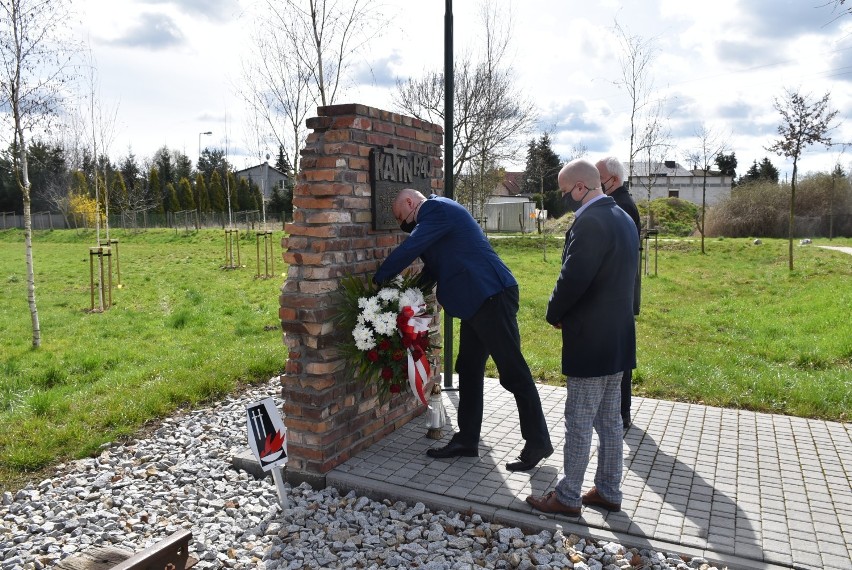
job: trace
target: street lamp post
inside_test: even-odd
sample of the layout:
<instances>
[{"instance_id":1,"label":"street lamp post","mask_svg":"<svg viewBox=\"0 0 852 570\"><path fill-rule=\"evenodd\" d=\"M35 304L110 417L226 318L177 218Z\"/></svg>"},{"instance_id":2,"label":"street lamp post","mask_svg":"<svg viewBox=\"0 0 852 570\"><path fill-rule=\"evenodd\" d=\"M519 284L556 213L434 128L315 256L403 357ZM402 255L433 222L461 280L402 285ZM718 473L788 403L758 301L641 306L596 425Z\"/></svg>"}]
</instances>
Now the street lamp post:
<instances>
[{"instance_id":1,"label":"street lamp post","mask_svg":"<svg viewBox=\"0 0 852 570\"><path fill-rule=\"evenodd\" d=\"M200 162L201 154L201 136L204 135L212 135L212 131L207 131L205 132L200 132L198 136L198 158Z\"/></svg>"}]
</instances>

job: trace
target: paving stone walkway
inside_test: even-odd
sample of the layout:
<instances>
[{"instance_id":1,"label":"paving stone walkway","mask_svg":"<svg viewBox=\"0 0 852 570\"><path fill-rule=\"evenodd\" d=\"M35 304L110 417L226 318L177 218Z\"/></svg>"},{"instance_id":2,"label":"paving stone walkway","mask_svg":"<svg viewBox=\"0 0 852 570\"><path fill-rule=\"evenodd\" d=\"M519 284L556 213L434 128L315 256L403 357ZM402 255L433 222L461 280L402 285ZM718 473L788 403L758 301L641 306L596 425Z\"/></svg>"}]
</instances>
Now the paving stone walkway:
<instances>
[{"instance_id":1,"label":"paving stone walkway","mask_svg":"<svg viewBox=\"0 0 852 570\"><path fill-rule=\"evenodd\" d=\"M781 568L849 570L852 566L852 425L634 397L633 404L634 424L624 438L623 509L617 514L585 507L579 518L545 515L531 509L524 499L530 494L541 495L554 488L561 469L566 389L541 385L539 390L556 452L530 473L511 473L504 466L519 454L523 446L513 397L494 380L486 380L486 407L479 458L432 460L425 455L426 448L445 445L454 430L449 424L441 441L427 438L427 414L422 415L327 474L328 485L396 500L421 501L432 509L469 510L512 525L534 530L562 528L564 532L615 540L624 544L704 557L733 569L777 569ZM442 396L450 419L454 421L459 393L447 390ZM584 489L591 488L596 461L595 440Z\"/></svg>"}]
</instances>

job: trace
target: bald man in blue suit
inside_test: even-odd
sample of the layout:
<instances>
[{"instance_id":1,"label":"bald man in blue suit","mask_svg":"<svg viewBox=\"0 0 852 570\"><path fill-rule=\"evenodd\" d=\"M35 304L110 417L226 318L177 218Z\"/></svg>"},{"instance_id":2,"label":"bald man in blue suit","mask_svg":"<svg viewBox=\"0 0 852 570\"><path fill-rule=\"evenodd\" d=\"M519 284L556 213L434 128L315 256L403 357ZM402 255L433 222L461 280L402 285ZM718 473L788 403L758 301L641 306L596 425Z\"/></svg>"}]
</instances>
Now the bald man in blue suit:
<instances>
[{"instance_id":1,"label":"bald man in blue suit","mask_svg":"<svg viewBox=\"0 0 852 570\"><path fill-rule=\"evenodd\" d=\"M518 285L512 273L495 252L479 226L467 210L455 201L434 195L426 198L417 190L405 189L397 195L392 208L402 230L411 234L383 262L374 276L375 283L383 283L393 278L419 257L424 263L423 278L437 283L437 298L447 314L460 319L459 349L455 365L459 380L458 431L446 446L427 450L427 455L433 458L446 458L458 456L477 457L483 415L484 377L487 359L491 355L496 365L501 385L515 396L524 446L517 461L506 464L509 471L525 471L533 468L553 451L538 392L521 350L517 316L519 301Z\"/></svg>"}]
</instances>

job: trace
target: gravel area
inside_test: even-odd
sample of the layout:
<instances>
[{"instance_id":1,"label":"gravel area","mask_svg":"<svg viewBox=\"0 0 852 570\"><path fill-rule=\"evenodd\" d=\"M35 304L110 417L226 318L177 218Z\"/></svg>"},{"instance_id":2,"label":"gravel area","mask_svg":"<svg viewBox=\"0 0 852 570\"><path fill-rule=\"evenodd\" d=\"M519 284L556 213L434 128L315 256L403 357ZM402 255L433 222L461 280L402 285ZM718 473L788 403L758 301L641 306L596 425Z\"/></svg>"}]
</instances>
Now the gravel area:
<instances>
[{"instance_id":1,"label":"gravel area","mask_svg":"<svg viewBox=\"0 0 852 570\"><path fill-rule=\"evenodd\" d=\"M3 493L0 509L0 570L42 570L92 546L113 546L136 552L183 528L193 532L189 555L199 560L196 568L273 569L322 568L406 569L415 567L433 570L492 568L606 570L716 568L705 560L635 548L557 532L525 535L521 530L485 521L477 513L433 512L420 503L376 501L351 493L343 496L334 488L316 490L305 484L292 488L285 484L290 508L281 510L272 477L261 480L231 468L231 456L247 449L245 405L273 395L280 406L277 378L269 382L206 408L169 418L143 439L105 445L99 456L57 466L55 476L13 493Z\"/></svg>"}]
</instances>

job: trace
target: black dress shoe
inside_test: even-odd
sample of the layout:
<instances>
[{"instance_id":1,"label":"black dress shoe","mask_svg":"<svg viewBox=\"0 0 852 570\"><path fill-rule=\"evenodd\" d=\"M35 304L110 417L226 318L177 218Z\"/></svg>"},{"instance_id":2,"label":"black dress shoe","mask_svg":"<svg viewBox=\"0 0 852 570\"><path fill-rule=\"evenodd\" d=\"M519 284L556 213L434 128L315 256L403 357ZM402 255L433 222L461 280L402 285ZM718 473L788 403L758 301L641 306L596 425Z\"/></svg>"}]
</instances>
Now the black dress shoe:
<instances>
[{"instance_id":1,"label":"black dress shoe","mask_svg":"<svg viewBox=\"0 0 852 570\"><path fill-rule=\"evenodd\" d=\"M466 446L451 440L446 446L438 448L432 448L427 450L426 455L432 458L468 457L479 457L478 448L477 446L472 447Z\"/></svg>"},{"instance_id":2,"label":"black dress shoe","mask_svg":"<svg viewBox=\"0 0 852 570\"><path fill-rule=\"evenodd\" d=\"M533 468L543 459L550 456L554 452L553 446L549 445L545 448L529 448L525 447L518 458L518 461L509 463L506 465L508 471L526 471Z\"/></svg>"}]
</instances>

